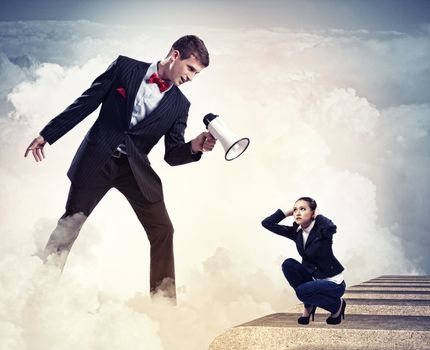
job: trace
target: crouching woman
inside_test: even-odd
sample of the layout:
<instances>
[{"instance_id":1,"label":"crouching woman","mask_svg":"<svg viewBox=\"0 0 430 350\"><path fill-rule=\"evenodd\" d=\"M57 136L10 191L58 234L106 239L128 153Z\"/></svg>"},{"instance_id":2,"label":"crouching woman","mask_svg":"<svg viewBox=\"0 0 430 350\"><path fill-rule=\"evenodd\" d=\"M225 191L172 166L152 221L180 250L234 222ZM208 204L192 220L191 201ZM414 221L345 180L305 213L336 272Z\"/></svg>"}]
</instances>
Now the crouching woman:
<instances>
[{"instance_id":1,"label":"crouching woman","mask_svg":"<svg viewBox=\"0 0 430 350\"><path fill-rule=\"evenodd\" d=\"M344 268L334 255L332 250L333 236L337 229L334 223L326 217L316 212L317 204L315 200L309 197L301 197L295 203L293 209L283 211L279 209L273 214L262 221L263 227L277 234L293 240L302 259L301 263L291 258L286 259L282 265L282 270L287 280L295 291L298 298L304 305L303 315L298 319L298 324L308 324L311 317L313 321L317 307L327 310L331 314L326 320L327 324L339 324L345 313L346 303L342 297L345 291L345 284L343 274ZM288 216L294 216L294 222L292 227L278 224Z\"/></svg>"}]
</instances>

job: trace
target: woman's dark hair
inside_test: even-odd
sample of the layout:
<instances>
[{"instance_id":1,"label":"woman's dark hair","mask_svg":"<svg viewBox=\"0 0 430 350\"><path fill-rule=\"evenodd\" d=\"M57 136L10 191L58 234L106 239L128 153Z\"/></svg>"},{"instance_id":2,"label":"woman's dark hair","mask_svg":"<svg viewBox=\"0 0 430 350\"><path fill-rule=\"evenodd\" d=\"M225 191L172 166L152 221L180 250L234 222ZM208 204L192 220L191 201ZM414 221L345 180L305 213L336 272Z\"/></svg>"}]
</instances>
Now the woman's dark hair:
<instances>
[{"instance_id":1,"label":"woman's dark hair","mask_svg":"<svg viewBox=\"0 0 430 350\"><path fill-rule=\"evenodd\" d=\"M169 53L173 50L178 50L181 56L181 60L189 58L194 55L205 68L209 65L209 54L207 49L204 43L201 39L194 35L187 35L180 38L174 42L171 49Z\"/></svg>"},{"instance_id":2,"label":"woman's dark hair","mask_svg":"<svg viewBox=\"0 0 430 350\"><path fill-rule=\"evenodd\" d=\"M300 200L306 201L308 204L311 210L315 210L317 208L317 204L315 200L313 198L309 197L302 197L300 198L299 198L296 202Z\"/></svg>"}]
</instances>

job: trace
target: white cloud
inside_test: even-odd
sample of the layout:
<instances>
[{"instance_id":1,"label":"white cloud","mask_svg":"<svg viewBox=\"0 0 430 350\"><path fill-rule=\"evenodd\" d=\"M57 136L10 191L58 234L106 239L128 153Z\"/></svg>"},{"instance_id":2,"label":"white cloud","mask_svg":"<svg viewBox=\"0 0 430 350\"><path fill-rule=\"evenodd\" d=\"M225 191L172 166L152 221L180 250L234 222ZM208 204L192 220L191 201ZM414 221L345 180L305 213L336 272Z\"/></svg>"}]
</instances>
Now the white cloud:
<instances>
[{"instance_id":1,"label":"white cloud","mask_svg":"<svg viewBox=\"0 0 430 350\"><path fill-rule=\"evenodd\" d=\"M416 86L407 83L409 75L417 76L428 70L428 38L366 32L302 33L282 29L241 31L198 29L213 54L210 67L183 89L192 102L187 138L193 137L203 130L202 117L209 112L218 113L237 134L250 137L251 145L244 155L232 162L225 162L221 145L197 164L171 168L162 161L163 149L161 143L150 154L152 164L163 179L167 206L175 228L175 252L180 306L173 309L161 303L150 303L147 295L149 247L145 234L125 199L113 191L104 198L86 223L73 249L61 281L55 288L51 272L45 270L36 256L62 213L68 188L65 172L80 141L96 116L91 116L53 146L46 149L47 159L39 165L22 157L25 147L50 118L67 106L121 52L137 58L150 60L164 56L177 31L165 27L159 36L142 35L134 28L101 28L94 37L89 34L96 24L83 22L9 25L7 45L3 46L1 98L9 100L11 111L0 116L2 145L0 179L6 186L0 188L2 236L7 238L1 246L0 325L3 346L12 349L27 349L32 343L48 349L65 337L64 348L75 348L81 334L81 348L101 349L118 348L118 341L154 349L202 349L225 328L271 312L284 311L296 300L279 270L284 257L298 257L293 243L262 229L260 221L280 206L286 209L301 195L311 195L320 203L322 213L333 219L338 227L334 245L336 254L346 267L347 283L351 284L383 274L428 271L430 264L425 250L428 245L428 157L429 104L420 103L408 104L415 94L420 101L429 97L422 90L429 82L423 77ZM28 52L40 62L29 69L17 66L9 59ZM396 102L397 91L406 91L402 106ZM85 41L78 40L74 32L84 33ZM389 108L377 104L378 100L388 101ZM33 44L37 41L43 43L43 52ZM31 33L23 46L23 33ZM415 48L409 56L403 48ZM375 85L388 88L378 92ZM414 209L405 216L405 207ZM403 78L406 86L397 86Z\"/></svg>"}]
</instances>

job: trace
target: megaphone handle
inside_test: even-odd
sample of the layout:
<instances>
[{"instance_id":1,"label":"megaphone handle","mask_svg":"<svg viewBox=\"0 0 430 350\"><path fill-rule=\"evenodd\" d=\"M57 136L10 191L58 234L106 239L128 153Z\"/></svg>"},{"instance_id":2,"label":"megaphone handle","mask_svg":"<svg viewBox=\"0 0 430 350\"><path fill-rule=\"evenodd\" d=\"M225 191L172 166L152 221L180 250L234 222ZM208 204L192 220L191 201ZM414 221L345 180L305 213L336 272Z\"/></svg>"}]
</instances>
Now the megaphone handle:
<instances>
[{"instance_id":1,"label":"megaphone handle","mask_svg":"<svg viewBox=\"0 0 430 350\"><path fill-rule=\"evenodd\" d=\"M216 141L216 138L209 132L205 132L205 136L203 146L203 151L211 151L215 145Z\"/></svg>"},{"instance_id":2,"label":"megaphone handle","mask_svg":"<svg viewBox=\"0 0 430 350\"><path fill-rule=\"evenodd\" d=\"M211 151L216 143L216 139L210 133L205 131L200 134L194 139L191 142L192 151L195 153L200 152Z\"/></svg>"}]
</instances>

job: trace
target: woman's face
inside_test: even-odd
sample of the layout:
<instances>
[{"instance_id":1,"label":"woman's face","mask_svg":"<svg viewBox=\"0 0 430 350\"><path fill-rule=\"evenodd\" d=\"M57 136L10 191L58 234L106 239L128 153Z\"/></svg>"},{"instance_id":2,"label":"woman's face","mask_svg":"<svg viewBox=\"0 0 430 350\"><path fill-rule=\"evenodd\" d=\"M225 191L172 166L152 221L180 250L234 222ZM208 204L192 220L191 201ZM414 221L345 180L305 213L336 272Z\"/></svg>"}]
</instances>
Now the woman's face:
<instances>
[{"instance_id":1,"label":"woman's face","mask_svg":"<svg viewBox=\"0 0 430 350\"><path fill-rule=\"evenodd\" d=\"M293 215L296 223L304 228L308 227L312 221L314 217L314 212L309 206L308 202L303 200L298 200L295 204L293 208Z\"/></svg>"}]
</instances>

